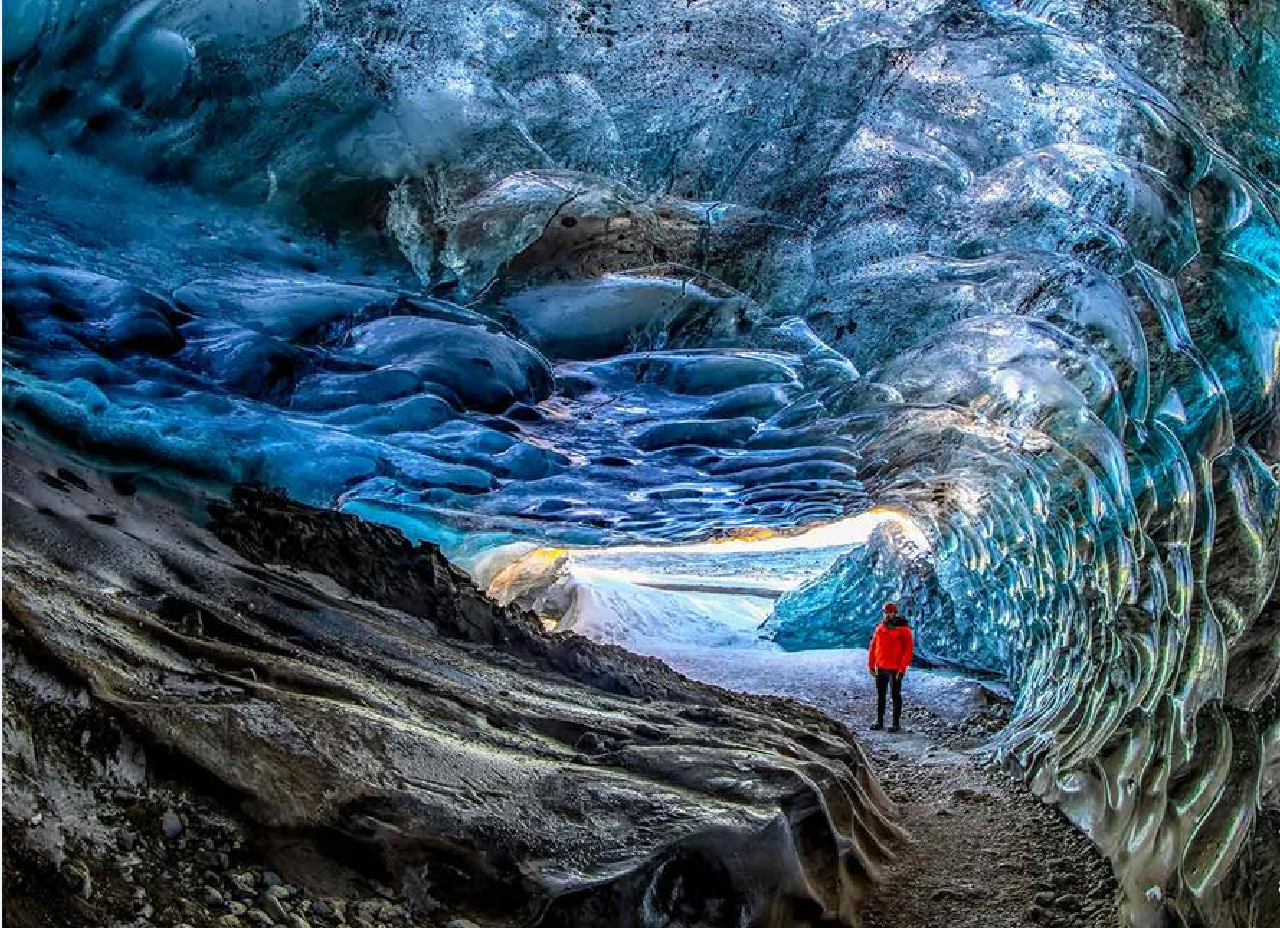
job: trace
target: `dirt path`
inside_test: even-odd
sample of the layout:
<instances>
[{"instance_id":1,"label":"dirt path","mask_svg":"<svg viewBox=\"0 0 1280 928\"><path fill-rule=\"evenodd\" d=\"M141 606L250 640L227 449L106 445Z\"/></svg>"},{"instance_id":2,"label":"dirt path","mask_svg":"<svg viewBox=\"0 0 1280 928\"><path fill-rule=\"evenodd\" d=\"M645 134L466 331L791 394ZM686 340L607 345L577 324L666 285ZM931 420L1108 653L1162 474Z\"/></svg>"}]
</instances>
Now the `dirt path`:
<instances>
[{"instance_id":1,"label":"dirt path","mask_svg":"<svg viewBox=\"0 0 1280 928\"><path fill-rule=\"evenodd\" d=\"M865 651L789 654L745 651L706 651L663 655L663 659L693 678L744 691L784 695L812 704L852 727L868 750L915 843L905 847L866 911L866 928L1026 928L1037 924L1057 928L1114 928L1116 888L1107 863L1058 811L1041 804L1019 781L995 768L978 748L982 727L997 724L999 708L991 705L980 685L960 677L913 671L905 684L904 732L892 734L867 730L874 713L874 686L864 670Z\"/></svg>"}]
</instances>

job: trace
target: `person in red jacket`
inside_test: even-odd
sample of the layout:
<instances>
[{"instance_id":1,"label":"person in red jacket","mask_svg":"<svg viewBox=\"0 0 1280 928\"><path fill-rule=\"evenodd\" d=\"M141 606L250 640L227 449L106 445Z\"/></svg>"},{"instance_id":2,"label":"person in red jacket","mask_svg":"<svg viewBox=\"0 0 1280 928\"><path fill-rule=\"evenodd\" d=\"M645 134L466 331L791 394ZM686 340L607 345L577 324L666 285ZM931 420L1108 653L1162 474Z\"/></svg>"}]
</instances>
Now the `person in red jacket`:
<instances>
[{"instance_id":1,"label":"person in red jacket","mask_svg":"<svg viewBox=\"0 0 1280 928\"><path fill-rule=\"evenodd\" d=\"M887 691L891 689L893 704L892 724L888 731L899 732L902 703L902 682L913 655L913 635L906 620L899 613L896 603L889 602L883 606L883 618L873 634L868 652L868 667L876 682L877 694L877 722L870 727L875 731L883 730Z\"/></svg>"}]
</instances>

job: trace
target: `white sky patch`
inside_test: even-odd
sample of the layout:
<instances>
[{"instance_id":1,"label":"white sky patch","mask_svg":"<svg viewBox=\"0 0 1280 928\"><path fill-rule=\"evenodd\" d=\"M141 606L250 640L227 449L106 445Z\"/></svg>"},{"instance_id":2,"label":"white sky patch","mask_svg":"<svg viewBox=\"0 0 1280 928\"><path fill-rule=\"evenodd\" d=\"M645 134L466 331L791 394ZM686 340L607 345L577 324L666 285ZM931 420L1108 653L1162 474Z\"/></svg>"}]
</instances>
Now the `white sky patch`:
<instances>
[{"instance_id":1,"label":"white sky patch","mask_svg":"<svg viewBox=\"0 0 1280 928\"><path fill-rule=\"evenodd\" d=\"M763 552L850 546L864 544L874 529L887 522L898 522L908 539L922 550L928 550L931 546L926 535L907 513L885 507L877 507L852 517L814 527L794 535L779 535L758 539L733 539L678 546L649 546L645 545L612 547L600 551L611 555L657 551L674 554L679 552L696 553ZM583 551L582 555L589 557L591 552Z\"/></svg>"}]
</instances>

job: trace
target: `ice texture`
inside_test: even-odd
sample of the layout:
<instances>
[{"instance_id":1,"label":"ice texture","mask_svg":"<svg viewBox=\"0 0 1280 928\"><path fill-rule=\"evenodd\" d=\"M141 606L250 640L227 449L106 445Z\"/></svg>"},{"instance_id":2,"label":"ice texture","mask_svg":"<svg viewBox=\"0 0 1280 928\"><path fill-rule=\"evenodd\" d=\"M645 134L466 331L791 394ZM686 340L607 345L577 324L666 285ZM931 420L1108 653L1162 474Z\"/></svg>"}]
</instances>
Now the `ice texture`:
<instances>
[{"instance_id":1,"label":"ice texture","mask_svg":"<svg viewBox=\"0 0 1280 928\"><path fill-rule=\"evenodd\" d=\"M982 589L971 586L971 574L950 559L938 560L907 537L900 524L889 520L874 529L865 543L854 546L820 576L784 593L762 628L763 635L788 650L799 651L820 648L866 648L888 602L895 602L914 630L916 655L923 661L955 665L975 670L999 672L1007 669L1006 636L991 634L988 622L988 601Z\"/></svg>"},{"instance_id":2,"label":"ice texture","mask_svg":"<svg viewBox=\"0 0 1280 928\"><path fill-rule=\"evenodd\" d=\"M1274 4L1075 2L662 0L255 3L222 0L27 2L5 4L5 400L9 419L52 433L78 449L225 481L256 480L438 540L458 558L504 542L598 545L683 542L828 523L879 505L901 511L929 540L927 583L883 553L855 555L788 596L775 622L813 638L866 618L862 597L906 593L928 651L1006 674L1018 704L996 747L1112 857L1132 924L1243 925L1280 905L1280 596L1277 592L1280 439L1280 103Z\"/></svg>"}]
</instances>

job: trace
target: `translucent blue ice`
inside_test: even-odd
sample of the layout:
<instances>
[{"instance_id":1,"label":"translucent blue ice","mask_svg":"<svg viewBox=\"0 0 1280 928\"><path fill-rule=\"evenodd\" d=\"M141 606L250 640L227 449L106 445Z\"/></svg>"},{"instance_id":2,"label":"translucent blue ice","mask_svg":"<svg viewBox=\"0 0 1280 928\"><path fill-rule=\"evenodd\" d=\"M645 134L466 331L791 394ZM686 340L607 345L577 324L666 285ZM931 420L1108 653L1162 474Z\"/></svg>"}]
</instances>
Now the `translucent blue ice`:
<instances>
[{"instance_id":1,"label":"translucent blue ice","mask_svg":"<svg viewBox=\"0 0 1280 928\"><path fill-rule=\"evenodd\" d=\"M1280 154L1274 10L1269 4L1181 7L1177 24L1137 3L622 1L604 4L503 0L301 3L22 1L5 3L5 404L10 418L135 466L165 466L220 480L266 480L305 500L392 522L465 558L503 541L590 545L687 541L815 526L878 506L896 509L929 539L923 561L884 538L785 596L770 626L781 643L836 644L865 635L878 598L903 599L934 656L1005 673L1019 700L997 749L1087 830L1117 865L1134 925L1158 925L1168 909L1189 924L1249 925L1241 898L1280 904L1267 873L1280 859L1280 602L1275 591L1280 530Z\"/></svg>"}]
</instances>

